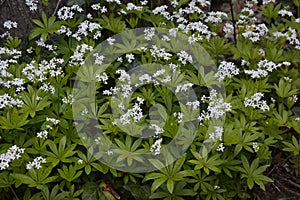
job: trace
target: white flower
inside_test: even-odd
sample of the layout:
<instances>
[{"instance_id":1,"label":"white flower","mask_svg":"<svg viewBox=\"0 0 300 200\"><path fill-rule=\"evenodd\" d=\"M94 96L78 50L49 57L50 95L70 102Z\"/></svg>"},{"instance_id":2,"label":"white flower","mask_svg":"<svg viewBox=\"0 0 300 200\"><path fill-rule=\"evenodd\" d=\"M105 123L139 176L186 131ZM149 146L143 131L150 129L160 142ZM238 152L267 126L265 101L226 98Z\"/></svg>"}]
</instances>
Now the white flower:
<instances>
[{"instance_id":1,"label":"white flower","mask_svg":"<svg viewBox=\"0 0 300 200\"><path fill-rule=\"evenodd\" d=\"M223 128L219 126L215 126L214 129L215 127L215 132L213 132L209 134L209 139L212 139L214 141L222 141L223 132Z\"/></svg>"},{"instance_id":2,"label":"white flower","mask_svg":"<svg viewBox=\"0 0 300 200\"><path fill-rule=\"evenodd\" d=\"M106 2L111 3L116 2L114 3L121 4L120 0L105 0Z\"/></svg>"},{"instance_id":3,"label":"white flower","mask_svg":"<svg viewBox=\"0 0 300 200\"><path fill-rule=\"evenodd\" d=\"M265 77L269 74L268 73L273 71L277 69L277 68L282 66L283 65L288 66L291 64L288 62L284 62L277 64L274 63L274 62L264 59L258 63L258 68L255 70L244 70L244 73L249 74L250 74L252 78L258 78Z\"/></svg>"},{"instance_id":4,"label":"white flower","mask_svg":"<svg viewBox=\"0 0 300 200\"><path fill-rule=\"evenodd\" d=\"M231 23L225 23L224 27L223 28L223 32L225 33L225 37L229 37L229 35L233 35L234 27Z\"/></svg>"},{"instance_id":5,"label":"white flower","mask_svg":"<svg viewBox=\"0 0 300 200\"><path fill-rule=\"evenodd\" d=\"M205 22L219 23L222 22L222 18L228 18L227 14L223 12L217 11L218 12L210 11L212 12L208 12L208 16L206 17Z\"/></svg>"},{"instance_id":6,"label":"white flower","mask_svg":"<svg viewBox=\"0 0 300 200\"><path fill-rule=\"evenodd\" d=\"M290 100L296 103L298 99L298 96L296 95L292 95L294 96L290 96L289 99Z\"/></svg>"},{"instance_id":7,"label":"white flower","mask_svg":"<svg viewBox=\"0 0 300 200\"><path fill-rule=\"evenodd\" d=\"M275 0L263 0L263 5L265 5L271 3L275 3Z\"/></svg>"},{"instance_id":8,"label":"white flower","mask_svg":"<svg viewBox=\"0 0 300 200\"><path fill-rule=\"evenodd\" d=\"M131 63L134 59L134 55L132 54L126 54L126 57L129 63Z\"/></svg>"},{"instance_id":9,"label":"white flower","mask_svg":"<svg viewBox=\"0 0 300 200\"><path fill-rule=\"evenodd\" d=\"M175 94L179 93L180 91L183 92L181 91L187 92L188 90L188 89L192 88L193 84L191 83L185 83L187 84L179 85L177 86L175 92Z\"/></svg>"},{"instance_id":10,"label":"white flower","mask_svg":"<svg viewBox=\"0 0 300 200\"><path fill-rule=\"evenodd\" d=\"M216 185L214 186L214 190L220 189L220 186Z\"/></svg>"},{"instance_id":11,"label":"white flower","mask_svg":"<svg viewBox=\"0 0 300 200\"><path fill-rule=\"evenodd\" d=\"M152 127L155 131L155 136L158 137L158 135L159 135L164 132L164 129L155 124L151 124L150 127L151 129Z\"/></svg>"},{"instance_id":12,"label":"white flower","mask_svg":"<svg viewBox=\"0 0 300 200\"><path fill-rule=\"evenodd\" d=\"M151 12L156 15L159 14L161 14L163 16L167 19L169 20L171 19L170 17L170 13L167 11L168 7L167 5L163 5L159 7L157 7Z\"/></svg>"},{"instance_id":13,"label":"white flower","mask_svg":"<svg viewBox=\"0 0 300 200\"><path fill-rule=\"evenodd\" d=\"M149 0L143 0L145 1L140 1L140 4L143 5L147 5L148 1Z\"/></svg>"},{"instance_id":14,"label":"white flower","mask_svg":"<svg viewBox=\"0 0 300 200\"><path fill-rule=\"evenodd\" d=\"M251 98L247 98L247 96L244 101L244 106L246 107L250 106L251 107L260 109L264 111L269 110L269 106L267 104L265 100L261 100L261 98L265 95L261 93L255 93Z\"/></svg>"},{"instance_id":15,"label":"white flower","mask_svg":"<svg viewBox=\"0 0 300 200\"><path fill-rule=\"evenodd\" d=\"M231 110L231 106L230 103L228 103L224 102L224 98L220 97L217 97L218 93L214 89L210 91L210 95L209 97L203 96L201 99L202 102L206 102L204 101L207 100L209 101L209 105L208 106L207 111L202 111L199 117L198 118L200 122L203 120L207 120L212 118L217 119L225 115L226 112Z\"/></svg>"},{"instance_id":16,"label":"white flower","mask_svg":"<svg viewBox=\"0 0 300 200\"><path fill-rule=\"evenodd\" d=\"M154 46L153 44L152 49L150 49L150 52L153 57L158 58L162 58L166 60L170 60L172 55L172 54L166 52L165 48L162 48L158 49L158 48L155 44Z\"/></svg>"},{"instance_id":17,"label":"white flower","mask_svg":"<svg viewBox=\"0 0 300 200\"><path fill-rule=\"evenodd\" d=\"M14 145L8 149L6 153L0 154L0 170L3 170L9 167L9 165L13 160L21 158L21 156L24 152L25 149L24 148L20 148L16 145Z\"/></svg>"},{"instance_id":18,"label":"white flower","mask_svg":"<svg viewBox=\"0 0 300 200\"><path fill-rule=\"evenodd\" d=\"M159 139L157 139L151 147L150 150L150 152L154 153L154 155L159 155L160 153L162 140L164 139L161 138Z\"/></svg>"},{"instance_id":19,"label":"white flower","mask_svg":"<svg viewBox=\"0 0 300 200\"><path fill-rule=\"evenodd\" d=\"M100 73L102 74L97 74L96 77L97 81L101 81L105 84L107 84L108 77L106 73L104 72Z\"/></svg>"},{"instance_id":20,"label":"white flower","mask_svg":"<svg viewBox=\"0 0 300 200\"><path fill-rule=\"evenodd\" d=\"M36 137L38 138L45 139L43 140L47 139L48 131L47 130L43 130L43 131L38 132Z\"/></svg>"},{"instance_id":21,"label":"white flower","mask_svg":"<svg viewBox=\"0 0 300 200\"><path fill-rule=\"evenodd\" d=\"M224 150L225 148L223 143L220 143L220 144L216 150L216 151L223 152L224 152Z\"/></svg>"},{"instance_id":22,"label":"white flower","mask_svg":"<svg viewBox=\"0 0 300 200\"><path fill-rule=\"evenodd\" d=\"M193 110L195 110L199 108L200 104L201 103L197 100L192 102L187 102L186 105L188 106L192 106Z\"/></svg>"},{"instance_id":23,"label":"white flower","mask_svg":"<svg viewBox=\"0 0 300 200\"><path fill-rule=\"evenodd\" d=\"M72 104L74 102L74 98L72 94L68 94L67 96L62 99L62 102L66 104Z\"/></svg>"},{"instance_id":24,"label":"white flower","mask_svg":"<svg viewBox=\"0 0 300 200\"><path fill-rule=\"evenodd\" d=\"M107 152L106 150L106 154L109 156L114 154L112 150L108 150Z\"/></svg>"},{"instance_id":25,"label":"white flower","mask_svg":"<svg viewBox=\"0 0 300 200\"><path fill-rule=\"evenodd\" d=\"M250 38L248 39L252 41L252 42L256 42L260 40L261 37L267 35L268 31L268 29L265 24L257 24L259 25L254 25L248 26L245 32L241 34L246 38Z\"/></svg>"},{"instance_id":26,"label":"white flower","mask_svg":"<svg viewBox=\"0 0 300 200\"><path fill-rule=\"evenodd\" d=\"M128 3L126 9L129 10L134 10L141 11L143 7L141 6L137 6L132 3Z\"/></svg>"},{"instance_id":27,"label":"white flower","mask_svg":"<svg viewBox=\"0 0 300 200\"><path fill-rule=\"evenodd\" d=\"M77 46L75 51L73 55L70 58L70 64L75 66L76 65L82 65L86 62L84 62L85 58L86 57L84 57L86 53L93 50L93 47L91 46L86 45L88 44L82 44Z\"/></svg>"},{"instance_id":28,"label":"white flower","mask_svg":"<svg viewBox=\"0 0 300 200\"><path fill-rule=\"evenodd\" d=\"M144 31L145 39L147 40L151 40L155 35L155 28L146 28Z\"/></svg>"},{"instance_id":29,"label":"white flower","mask_svg":"<svg viewBox=\"0 0 300 200\"><path fill-rule=\"evenodd\" d=\"M219 82L223 81L226 77L231 78L234 76L232 75L238 75L239 73L239 69L237 68L236 67L234 63L230 62L222 61L218 67L218 70L216 74L215 73L215 77L217 77Z\"/></svg>"},{"instance_id":30,"label":"white flower","mask_svg":"<svg viewBox=\"0 0 300 200\"><path fill-rule=\"evenodd\" d=\"M51 118L47 117L46 120L47 122L51 122L52 124L56 125L61 121L53 118Z\"/></svg>"},{"instance_id":31,"label":"white flower","mask_svg":"<svg viewBox=\"0 0 300 200\"><path fill-rule=\"evenodd\" d=\"M259 149L258 143L257 142L253 142L253 145L252 143L253 147L252 145L253 148L256 153Z\"/></svg>"},{"instance_id":32,"label":"white flower","mask_svg":"<svg viewBox=\"0 0 300 200\"><path fill-rule=\"evenodd\" d=\"M134 108L128 109L126 113L120 116L120 120L123 125L130 124L132 119L135 123L141 120L143 116L143 114L142 109L138 103L135 103L133 107Z\"/></svg>"},{"instance_id":33,"label":"white flower","mask_svg":"<svg viewBox=\"0 0 300 200\"><path fill-rule=\"evenodd\" d=\"M42 167L41 164L42 163L46 163L46 159L45 159L41 156L40 156L36 158L31 162L30 162L26 165L26 169L28 170L34 168L38 169Z\"/></svg>"},{"instance_id":34,"label":"white flower","mask_svg":"<svg viewBox=\"0 0 300 200\"><path fill-rule=\"evenodd\" d=\"M118 70L117 69L116 74L120 74L120 77L118 79L119 81L124 82L128 81L129 82L131 78L129 74L124 70Z\"/></svg>"},{"instance_id":35,"label":"white flower","mask_svg":"<svg viewBox=\"0 0 300 200\"><path fill-rule=\"evenodd\" d=\"M30 11L36 11L37 10L37 6L39 2L37 1L39 0L26 0L25 3L28 7L29 7Z\"/></svg>"},{"instance_id":36,"label":"white flower","mask_svg":"<svg viewBox=\"0 0 300 200\"><path fill-rule=\"evenodd\" d=\"M107 41L109 45L113 45L115 41L115 39L110 37L107 39Z\"/></svg>"},{"instance_id":37,"label":"white flower","mask_svg":"<svg viewBox=\"0 0 300 200\"><path fill-rule=\"evenodd\" d=\"M193 61L192 56L187 53L187 52L183 50L178 53L177 54L179 57L179 61L180 61L185 65L187 62L192 63Z\"/></svg>"},{"instance_id":38,"label":"white flower","mask_svg":"<svg viewBox=\"0 0 300 200\"><path fill-rule=\"evenodd\" d=\"M286 15L290 17L294 16L292 15L294 14L290 11L286 10L281 10L277 13L283 17Z\"/></svg>"},{"instance_id":39,"label":"white flower","mask_svg":"<svg viewBox=\"0 0 300 200\"><path fill-rule=\"evenodd\" d=\"M91 5L91 8L94 10L100 10L101 8L101 7L100 3L95 4Z\"/></svg>"},{"instance_id":40,"label":"white flower","mask_svg":"<svg viewBox=\"0 0 300 200\"><path fill-rule=\"evenodd\" d=\"M12 108L14 106L20 106L24 104L22 100L18 99L16 99L12 98L9 94L2 94L4 95L0 95L0 109L2 109L6 107L8 107Z\"/></svg>"},{"instance_id":41,"label":"white flower","mask_svg":"<svg viewBox=\"0 0 300 200\"><path fill-rule=\"evenodd\" d=\"M88 109L86 108L85 107L83 111L82 109L81 115L87 115L88 113Z\"/></svg>"},{"instance_id":42,"label":"white flower","mask_svg":"<svg viewBox=\"0 0 300 200\"><path fill-rule=\"evenodd\" d=\"M102 64L105 57L103 55L99 55L99 53L94 53L93 55L95 58L95 64L97 65L101 65Z\"/></svg>"},{"instance_id":43,"label":"white flower","mask_svg":"<svg viewBox=\"0 0 300 200\"><path fill-rule=\"evenodd\" d=\"M3 24L3 27L9 29L9 30L13 28L17 28L17 24L18 26L17 22L16 22L9 20L7 22L6 20Z\"/></svg>"}]
</instances>

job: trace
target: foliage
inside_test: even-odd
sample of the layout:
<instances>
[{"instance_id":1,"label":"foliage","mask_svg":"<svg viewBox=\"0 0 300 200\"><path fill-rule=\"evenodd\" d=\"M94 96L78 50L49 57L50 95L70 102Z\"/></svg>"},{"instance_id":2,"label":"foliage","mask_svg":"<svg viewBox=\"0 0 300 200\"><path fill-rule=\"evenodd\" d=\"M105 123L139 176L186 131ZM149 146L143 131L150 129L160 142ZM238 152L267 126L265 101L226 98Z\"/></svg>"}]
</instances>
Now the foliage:
<instances>
[{"instance_id":1,"label":"foliage","mask_svg":"<svg viewBox=\"0 0 300 200\"><path fill-rule=\"evenodd\" d=\"M227 14L222 12L208 11L209 1L168 1L168 5L157 5L161 1L133 1L137 4L114 1L68 1L68 6L61 6L54 17L41 11L41 19L32 19L37 26L31 30L29 38L21 39L13 34L13 28L17 28L10 20L4 27L8 30L0 36L1 45L0 50L0 142L0 199L111 199L208 199L249 199L255 190L266 190L266 184L273 182L266 172L275 165L274 156L277 152L285 153L292 162L299 160L300 144L299 87L300 20L299 16L300 1L294 0L288 10L280 2L266 1L261 5L249 0L240 13ZM147 26L148 36L163 40L143 51L145 39L125 30ZM190 88L195 95L192 103L185 93L172 90L183 88L182 82L191 84ZM151 35L151 27L170 29L169 35ZM141 77L151 73L156 75L156 81L140 83ZM224 100L214 93L214 85L224 89ZM114 61L107 63L105 51L117 56ZM83 68L93 62L107 68ZM127 97L128 79L132 87L132 96ZM223 124L213 123L217 114L223 119ZM136 173L119 170L121 168L136 169ZM200 44L207 53L202 53L195 44ZM257 14L263 15L258 21L253 20ZM210 71L213 65L217 66L217 72ZM146 66L142 71L134 70L142 66ZM77 88L83 88L82 93L77 93ZM93 121L94 126L84 126ZM96 91L91 98L89 91ZM81 78L82 82L77 82L76 76ZM150 126L146 131L140 127ZM167 148L169 143L173 144L173 148ZM196 69L191 63L198 63ZM153 159L161 156L166 159ZM96 50L104 54L95 54ZM144 158L139 154L148 154ZM111 163L118 164L112 168ZM160 66L171 66L165 69ZM177 149L185 149L183 153ZM120 32L121 37L115 37ZM186 40L183 46L181 40Z\"/></svg>"}]
</instances>

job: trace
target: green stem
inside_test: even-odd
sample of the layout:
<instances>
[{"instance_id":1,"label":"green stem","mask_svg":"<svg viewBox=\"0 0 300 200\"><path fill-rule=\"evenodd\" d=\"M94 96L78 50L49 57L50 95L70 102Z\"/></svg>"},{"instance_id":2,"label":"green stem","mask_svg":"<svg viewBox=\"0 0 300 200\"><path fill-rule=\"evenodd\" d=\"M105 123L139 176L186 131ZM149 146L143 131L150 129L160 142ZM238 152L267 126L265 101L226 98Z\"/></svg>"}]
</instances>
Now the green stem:
<instances>
[{"instance_id":1,"label":"green stem","mask_svg":"<svg viewBox=\"0 0 300 200\"><path fill-rule=\"evenodd\" d=\"M19 200L19 199L15 192L11 186L9 186L13 194L16 198L18 200Z\"/></svg>"}]
</instances>

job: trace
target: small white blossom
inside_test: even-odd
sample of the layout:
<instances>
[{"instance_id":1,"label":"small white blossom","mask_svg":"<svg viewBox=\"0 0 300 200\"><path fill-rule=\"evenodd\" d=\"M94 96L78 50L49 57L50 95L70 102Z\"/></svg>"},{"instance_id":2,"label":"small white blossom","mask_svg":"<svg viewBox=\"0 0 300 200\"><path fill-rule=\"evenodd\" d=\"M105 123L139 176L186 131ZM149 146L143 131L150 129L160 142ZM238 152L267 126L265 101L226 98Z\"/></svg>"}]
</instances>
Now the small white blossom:
<instances>
[{"instance_id":1,"label":"small white blossom","mask_svg":"<svg viewBox=\"0 0 300 200\"><path fill-rule=\"evenodd\" d=\"M265 24L257 24L259 25L254 25L248 26L245 32L241 34L246 38L250 38L248 39L252 41L252 42L256 42L260 40L261 37L267 35L268 31L268 29Z\"/></svg>"},{"instance_id":2,"label":"small white blossom","mask_svg":"<svg viewBox=\"0 0 300 200\"><path fill-rule=\"evenodd\" d=\"M259 149L258 143L257 142L253 142L253 145L252 143L253 147L252 145L253 148L256 153Z\"/></svg>"},{"instance_id":3,"label":"small white blossom","mask_svg":"<svg viewBox=\"0 0 300 200\"><path fill-rule=\"evenodd\" d=\"M88 109L86 107L83 111L82 109L81 115L87 115L88 113Z\"/></svg>"},{"instance_id":4,"label":"small white blossom","mask_svg":"<svg viewBox=\"0 0 300 200\"><path fill-rule=\"evenodd\" d=\"M30 11L36 11L37 10L38 2L39 4L38 0L26 0L25 3L28 7L29 7Z\"/></svg>"},{"instance_id":5,"label":"small white blossom","mask_svg":"<svg viewBox=\"0 0 300 200\"><path fill-rule=\"evenodd\" d=\"M107 152L106 150L106 154L109 156L114 154L112 150L108 150Z\"/></svg>"},{"instance_id":6,"label":"small white blossom","mask_svg":"<svg viewBox=\"0 0 300 200\"><path fill-rule=\"evenodd\" d=\"M161 138L159 139L157 139L151 147L150 150L150 152L154 153L154 155L159 155L160 153L162 140L164 139Z\"/></svg>"},{"instance_id":7,"label":"small white blossom","mask_svg":"<svg viewBox=\"0 0 300 200\"><path fill-rule=\"evenodd\" d=\"M147 40L151 40L155 35L155 28L146 28L144 31L145 39Z\"/></svg>"},{"instance_id":8,"label":"small white blossom","mask_svg":"<svg viewBox=\"0 0 300 200\"><path fill-rule=\"evenodd\" d=\"M209 104L207 110L208 111L203 111L201 112L199 117L198 118L200 122L204 120L212 119L218 119L223 116L224 116L226 112L231 110L231 106L230 103L226 103L222 97L218 97L218 93L214 89L210 91L210 95L209 97L203 96L201 99L202 102L205 102L205 100L208 100Z\"/></svg>"},{"instance_id":9,"label":"small white blossom","mask_svg":"<svg viewBox=\"0 0 300 200\"><path fill-rule=\"evenodd\" d=\"M47 122L51 122L52 124L56 125L61 121L53 118L47 117L46 120Z\"/></svg>"},{"instance_id":10,"label":"small white blossom","mask_svg":"<svg viewBox=\"0 0 300 200\"><path fill-rule=\"evenodd\" d=\"M74 98L72 94L68 94L67 96L62 99L62 102L66 104L72 104L74 102Z\"/></svg>"},{"instance_id":11,"label":"small white blossom","mask_svg":"<svg viewBox=\"0 0 300 200\"><path fill-rule=\"evenodd\" d=\"M25 149L23 148L18 147L17 145L14 145L8 149L6 153L0 154L0 170L3 170L9 167L9 165L13 160L21 158L21 156L24 152Z\"/></svg>"},{"instance_id":12,"label":"small white blossom","mask_svg":"<svg viewBox=\"0 0 300 200\"><path fill-rule=\"evenodd\" d=\"M261 93L255 93L251 98L247 98L247 96L244 101L244 106L246 107L250 106L251 107L260 109L264 111L269 110L269 106L267 104L265 100L261 100L261 98L265 95Z\"/></svg>"},{"instance_id":13,"label":"small white blossom","mask_svg":"<svg viewBox=\"0 0 300 200\"><path fill-rule=\"evenodd\" d=\"M215 132L213 132L209 134L209 139L212 139L214 141L222 141L223 132L223 128L219 126L215 126L214 129L215 127Z\"/></svg>"},{"instance_id":14,"label":"small white blossom","mask_svg":"<svg viewBox=\"0 0 300 200\"><path fill-rule=\"evenodd\" d=\"M294 14L290 11L286 10L282 10L278 11L278 14L282 16L283 17L286 15L290 17L294 16L292 15Z\"/></svg>"},{"instance_id":15,"label":"small white blossom","mask_svg":"<svg viewBox=\"0 0 300 200\"><path fill-rule=\"evenodd\" d=\"M30 162L26 165L26 169L28 170L34 168L39 169L43 166L41 166L42 163L46 163L46 159L45 159L41 156L40 156L36 158L31 162Z\"/></svg>"},{"instance_id":16,"label":"small white blossom","mask_svg":"<svg viewBox=\"0 0 300 200\"><path fill-rule=\"evenodd\" d=\"M105 84L109 84L107 82L108 78L107 74L104 72L100 74L97 74L96 77L97 81L101 81Z\"/></svg>"},{"instance_id":17,"label":"small white blossom","mask_svg":"<svg viewBox=\"0 0 300 200\"><path fill-rule=\"evenodd\" d=\"M109 45L113 45L115 41L115 39L110 37L107 39L107 41Z\"/></svg>"},{"instance_id":18,"label":"small white blossom","mask_svg":"<svg viewBox=\"0 0 300 200\"><path fill-rule=\"evenodd\" d=\"M228 18L227 14L223 12L217 11L218 12L212 11L210 12L208 12L208 16L206 17L205 22L219 23L222 22L222 18Z\"/></svg>"},{"instance_id":19,"label":"small white blossom","mask_svg":"<svg viewBox=\"0 0 300 200\"><path fill-rule=\"evenodd\" d=\"M134 59L134 55L132 54L126 54L126 57L129 63L131 63Z\"/></svg>"},{"instance_id":20,"label":"small white blossom","mask_svg":"<svg viewBox=\"0 0 300 200\"><path fill-rule=\"evenodd\" d=\"M159 137L157 136L164 132L164 129L155 124L151 124L150 127L151 129L152 127L155 131L155 137Z\"/></svg>"},{"instance_id":21,"label":"small white blossom","mask_svg":"<svg viewBox=\"0 0 300 200\"><path fill-rule=\"evenodd\" d=\"M126 7L127 10L135 10L140 11L144 8L141 6L137 6L132 3L128 3Z\"/></svg>"},{"instance_id":22,"label":"small white blossom","mask_svg":"<svg viewBox=\"0 0 300 200\"><path fill-rule=\"evenodd\" d=\"M73 19L75 14L75 12L83 12L83 9L81 8L77 5L72 5L74 6L68 7L64 6L59 9L57 13L59 19L64 20Z\"/></svg>"},{"instance_id":23,"label":"small white blossom","mask_svg":"<svg viewBox=\"0 0 300 200\"><path fill-rule=\"evenodd\" d=\"M17 24L18 26L17 22L16 22L9 20L7 21L6 21L3 23L3 27L9 30L13 28L17 28Z\"/></svg>"},{"instance_id":24,"label":"small white blossom","mask_svg":"<svg viewBox=\"0 0 300 200\"><path fill-rule=\"evenodd\" d=\"M298 96L296 95L292 95L294 96L290 96L289 99L290 100L296 103L298 99Z\"/></svg>"},{"instance_id":25,"label":"small white blossom","mask_svg":"<svg viewBox=\"0 0 300 200\"><path fill-rule=\"evenodd\" d=\"M93 55L95 58L95 64L97 65L101 65L102 64L105 57L103 55L99 55L99 53L94 53Z\"/></svg>"},{"instance_id":26,"label":"small white blossom","mask_svg":"<svg viewBox=\"0 0 300 200\"><path fill-rule=\"evenodd\" d=\"M183 62L181 63L185 65L187 62L192 63L193 61L192 56L187 53L187 52L183 50L178 53L177 54L179 57L179 61Z\"/></svg>"},{"instance_id":27,"label":"small white blossom","mask_svg":"<svg viewBox=\"0 0 300 200\"><path fill-rule=\"evenodd\" d=\"M192 102L187 102L186 105L188 106L192 106L193 110L195 110L199 108L200 104L201 103L197 100Z\"/></svg>"},{"instance_id":28,"label":"small white blossom","mask_svg":"<svg viewBox=\"0 0 300 200\"><path fill-rule=\"evenodd\" d=\"M131 124L131 121L135 122L135 123L141 120L143 116L143 114L142 109L138 103L135 103L133 107L134 108L128 109L126 113L120 116L120 120L123 125L130 124Z\"/></svg>"},{"instance_id":29,"label":"small white blossom","mask_svg":"<svg viewBox=\"0 0 300 200\"><path fill-rule=\"evenodd\" d=\"M275 3L275 0L263 0L263 5L265 5L271 3Z\"/></svg>"},{"instance_id":30,"label":"small white blossom","mask_svg":"<svg viewBox=\"0 0 300 200\"><path fill-rule=\"evenodd\" d=\"M219 143L221 144L217 147L216 151L220 152L224 152L224 150L225 148L223 143Z\"/></svg>"},{"instance_id":31,"label":"small white blossom","mask_svg":"<svg viewBox=\"0 0 300 200\"><path fill-rule=\"evenodd\" d=\"M238 75L239 73L239 69L237 68L236 67L234 63L230 62L222 61L218 67L217 74L216 72L215 77L217 77L219 82L223 81L224 79L228 77L228 78L232 78L234 75Z\"/></svg>"},{"instance_id":32,"label":"small white blossom","mask_svg":"<svg viewBox=\"0 0 300 200\"><path fill-rule=\"evenodd\" d=\"M38 132L36 137L38 138L45 139L43 140L47 139L48 133L48 131L47 130L43 130L43 131Z\"/></svg>"}]
</instances>

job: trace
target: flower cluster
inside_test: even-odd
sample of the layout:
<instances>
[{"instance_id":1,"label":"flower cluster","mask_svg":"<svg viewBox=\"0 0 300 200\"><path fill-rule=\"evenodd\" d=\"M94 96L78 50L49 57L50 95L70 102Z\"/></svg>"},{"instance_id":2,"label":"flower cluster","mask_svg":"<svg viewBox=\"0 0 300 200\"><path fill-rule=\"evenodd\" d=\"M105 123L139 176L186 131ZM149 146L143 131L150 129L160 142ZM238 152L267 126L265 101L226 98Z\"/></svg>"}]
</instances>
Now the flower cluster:
<instances>
[{"instance_id":1,"label":"flower cluster","mask_svg":"<svg viewBox=\"0 0 300 200\"><path fill-rule=\"evenodd\" d=\"M8 94L2 94L4 95L0 95L0 109L2 109L6 107L10 107L11 108L15 106L21 107L24 103L23 100L19 99L15 99Z\"/></svg>"},{"instance_id":2,"label":"flower cluster","mask_svg":"<svg viewBox=\"0 0 300 200\"><path fill-rule=\"evenodd\" d=\"M214 129L215 127L215 132L210 133L209 135L209 139L210 139L215 142L219 141L221 142L217 148L216 150L222 152L223 152L225 148L223 142L220 141L222 141L223 133L224 132L223 128L219 126L215 126Z\"/></svg>"},{"instance_id":3,"label":"flower cluster","mask_svg":"<svg viewBox=\"0 0 300 200\"><path fill-rule=\"evenodd\" d=\"M164 129L155 124L151 124L150 127L151 129L152 127L155 131L155 137L157 137L164 132Z\"/></svg>"},{"instance_id":4,"label":"flower cluster","mask_svg":"<svg viewBox=\"0 0 300 200\"><path fill-rule=\"evenodd\" d=\"M43 166L41 166L42 163L46 163L46 159L41 156L38 157L37 157L31 162L30 162L26 165L26 169L28 170L33 168L38 169L39 169Z\"/></svg>"},{"instance_id":5,"label":"flower cluster","mask_svg":"<svg viewBox=\"0 0 300 200\"><path fill-rule=\"evenodd\" d=\"M277 64L276 64L273 62L266 59L263 60L262 60L257 64L258 68L255 70L245 70L243 71L247 74L250 74L252 78L258 78L265 77L271 72L282 66L288 66L291 64L288 62L284 62Z\"/></svg>"},{"instance_id":6,"label":"flower cluster","mask_svg":"<svg viewBox=\"0 0 300 200\"><path fill-rule=\"evenodd\" d=\"M13 160L21 158L21 156L24 152L25 149L23 148L18 147L17 145L14 145L8 149L7 152L0 155L0 170L3 170L9 167L10 164Z\"/></svg>"},{"instance_id":7,"label":"flower cluster","mask_svg":"<svg viewBox=\"0 0 300 200\"><path fill-rule=\"evenodd\" d=\"M16 22L9 20L7 22L6 20L3 24L3 27L10 30L10 29L15 28L17 28L17 24L18 26L17 22Z\"/></svg>"},{"instance_id":8,"label":"flower cluster","mask_svg":"<svg viewBox=\"0 0 300 200\"><path fill-rule=\"evenodd\" d=\"M255 93L254 95L249 98L246 97L244 101L244 106L246 107L250 106L251 107L260 109L264 111L268 110L270 109L265 100L261 100L264 95L263 93Z\"/></svg>"},{"instance_id":9,"label":"flower cluster","mask_svg":"<svg viewBox=\"0 0 300 200\"><path fill-rule=\"evenodd\" d=\"M217 74L216 72L215 77L217 77L219 82L223 81L226 77L231 78L234 76L232 75L237 75L239 74L239 70L235 65L234 63L230 62L222 61L218 67Z\"/></svg>"},{"instance_id":10,"label":"flower cluster","mask_svg":"<svg viewBox=\"0 0 300 200\"><path fill-rule=\"evenodd\" d=\"M140 121L143 116L143 114L142 110L140 106L142 103L143 102L138 102L133 105L133 108L129 109L128 109L126 113L120 116L120 120L121 124L125 125L127 124L131 124L131 121L136 122Z\"/></svg>"},{"instance_id":11,"label":"flower cluster","mask_svg":"<svg viewBox=\"0 0 300 200\"><path fill-rule=\"evenodd\" d=\"M59 19L64 20L73 19L75 15L75 12L83 12L83 9L81 8L77 5L74 5L70 7L63 6L65 7L60 8L57 13Z\"/></svg>"},{"instance_id":12,"label":"flower cluster","mask_svg":"<svg viewBox=\"0 0 300 200\"><path fill-rule=\"evenodd\" d=\"M226 112L231 110L231 106L230 103L225 102L223 97L218 97L218 95L217 91L213 89L213 90L210 91L210 96L207 97L205 96L202 97L201 100L204 104L207 100L209 103L207 110L208 111L201 111L201 113L199 117L198 118L201 123L204 120L214 119L218 119L225 115Z\"/></svg>"},{"instance_id":13,"label":"flower cluster","mask_svg":"<svg viewBox=\"0 0 300 200\"><path fill-rule=\"evenodd\" d=\"M29 7L30 11L36 11L38 6L38 2L39 4L38 0L26 0L25 3L28 7Z\"/></svg>"},{"instance_id":14,"label":"flower cluster","mask_svg":"<svg viewBox=\"0 0 300 200\"><path fill-rule=\"evenodd\" d=\"M261 37L267 35L268 33L268 29L265 24L257 24L259 25L254 25L248 26L246 30L242 35L243 36L246 38L247 38L253 42L255 42L259 41Z\"/></svg>"},{"instance_id":15,"label":"flower cluster","mask_svg":"<svg viewBox=\"0 0 300 200\"><path fill-rule=\"evenodd\" d=\"M153 153L155 154L153 155L159 155L160 153L162 140L163 140L161 137L159 140L158 138L150 148L150 152Z\"/></svg>"},{"instance_id":16,"label":"flower cluster","mask_svg":"<svg viewBox=\"0 0 300 200\"><path fill-rule=\"evenodd\" d=\"M74 65L75 66L82 65L86 62L84 61L85 59L85 55L88 51L89 52L93 50L93 47L86 44L81 44L83 45L78 45L76 48L75 52L74 53L70 58L71 60L70 59L70 64Z\"/></svg>"}]
</instances>

